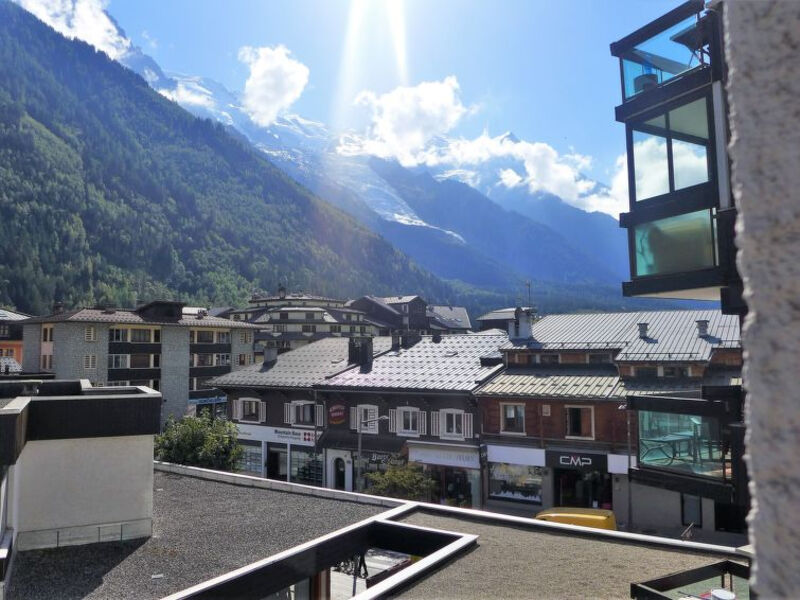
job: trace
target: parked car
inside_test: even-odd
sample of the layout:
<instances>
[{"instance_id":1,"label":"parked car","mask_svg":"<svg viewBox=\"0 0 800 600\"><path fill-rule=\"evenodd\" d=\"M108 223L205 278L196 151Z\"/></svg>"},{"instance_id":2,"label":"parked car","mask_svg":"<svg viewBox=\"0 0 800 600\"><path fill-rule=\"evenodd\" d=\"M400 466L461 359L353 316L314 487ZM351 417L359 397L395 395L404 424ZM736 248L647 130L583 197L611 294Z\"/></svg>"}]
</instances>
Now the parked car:
<instances>
[{"instance_id":1,"label":"parked car","mask_svg":"<svg viewBox=\"0 0 800 600\"><path fill-rule=\"evenodd\" d=\"M595 528L611 530L616 530L617 528L614 512L606 509L564 507L558 507L544 510L538 513L535 518L541 520L557 523L576 525Z\"/></svg>"}]
</instances>

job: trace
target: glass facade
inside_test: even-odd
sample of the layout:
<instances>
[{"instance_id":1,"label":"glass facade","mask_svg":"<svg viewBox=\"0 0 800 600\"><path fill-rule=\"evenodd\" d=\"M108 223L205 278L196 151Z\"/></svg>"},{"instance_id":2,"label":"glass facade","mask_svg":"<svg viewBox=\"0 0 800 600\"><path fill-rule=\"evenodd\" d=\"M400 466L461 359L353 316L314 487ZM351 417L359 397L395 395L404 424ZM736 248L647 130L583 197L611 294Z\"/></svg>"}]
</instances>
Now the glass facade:
<instances>
[{"instance_id":1,"label":"glass facade","mask_svg":"<svg viewBox=\"0 0 800 600\"><path fill-rule=\"evenodd\" d=\"M489 497L494 499L513 500L538 504L542 504L542 482L544 475L544 468L540 467L502 463L489 463Z\"/></svg>"},{"instance_id":2,"label":"glass facade","mask_svg":"<svg viewBox=\"0 0 800 600\"><path fill-rule=\"evenodd\" d=\"M703 33L698 25L696 15L692 16L642 42L621 56L624 96L626 100L644 91L651 89L708 61L706 56L701 50L706 44Z\"/></svg>"},{"instance_id":3,"label":"glass facade","mask_svg":"<svg viewBox=\"0 0 800 600\"><path fill-rule=\"evenodd\" d=\"M697 270L716 266L715 237L715 226L712 210L703 210L641 224L634 227L635 260L636 276L659 275Z\"/></svg>"},{"instance_id":4,"label":"glass facade","mask_svg":"<svg viewBox=\"0 0 800 600\"><path fill-rule=\"evenodd\" d=\"M639 462L641 466L665 469L721 480L726 479L726 465L730 463L730 446L722 442L718 420L710 417L649 411L639 411Z\"/></svg>"},{"instance_id":5,"label":"glass facade","mask_svg":"<svg viewBox=\"0 0 800 600\"><path fill-rule=\"evenodd\" d=\"M237 465L237 471L246 474L260 476L262 475L262 448L261 443L257 445L242 445L243 451L242 456Z\"/></svg>"},{"instance_id":6,"label":"glass facade","mask_svg":"<svg viewBox=\"0 0 800 600\"><path fill-rule=\"evenodd\" d=\"M322 454L315 454L313 448L309 448L297 446L292 446L291 450L290 467L290 481L294 483L299 483L309 485L322 486L323 465Z\"/></svg>"}]
</instances>

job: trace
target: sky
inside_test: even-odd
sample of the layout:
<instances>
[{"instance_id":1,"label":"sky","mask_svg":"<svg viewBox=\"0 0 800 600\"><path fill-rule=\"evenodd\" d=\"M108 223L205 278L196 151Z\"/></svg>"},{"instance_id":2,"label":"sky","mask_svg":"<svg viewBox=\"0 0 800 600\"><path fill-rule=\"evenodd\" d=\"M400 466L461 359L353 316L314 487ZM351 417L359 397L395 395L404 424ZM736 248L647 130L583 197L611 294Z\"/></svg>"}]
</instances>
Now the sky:
<instances>
[{"instance_id":1,"label":"sky","mask_svg":"<svg viewBox=\"0 0 800 600\"><path fill-rule=\"evenodd\" d=\"M358 131L349 141L348 150L395 157L405 164L442 160L431 155L430 144L438 135L460 141L461 160L470 153L509 152L525 163L527 172L508 174L510 180L547 176L551 181L531 183L547 191L561 192L576 205L615 214L623 202L624 190L614 190L614 198L582 200L581 173L613 187L625 181L620 157L625 151L623 126L614 121L614 107L621 102L618 61L609 54L609 44L677 6L681 0L352 0L294 0L290 2L237 0L17 0L37 15L47 11L52 20L63 14L62 24L78 36L114 52L114 35L96 16L102 8L112 15L132 43L151 55L165 71L209 77L240 93L253 121L266 125L282 113L294 113L342 131ZM515 147L499 144L496 137L510 130L527 145Z\"/></svg>"}]
</instances>

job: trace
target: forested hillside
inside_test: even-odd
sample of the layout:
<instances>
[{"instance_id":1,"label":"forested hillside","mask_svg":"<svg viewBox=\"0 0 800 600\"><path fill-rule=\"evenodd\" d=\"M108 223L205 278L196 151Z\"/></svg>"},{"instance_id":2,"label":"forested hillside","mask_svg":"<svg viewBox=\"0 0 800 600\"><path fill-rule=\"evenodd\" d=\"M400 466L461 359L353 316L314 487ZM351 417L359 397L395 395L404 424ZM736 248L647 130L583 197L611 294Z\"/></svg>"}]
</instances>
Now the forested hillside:
<instances>
[{"instance_id":1,"label":"forested hillside","mask_svg":"<svg viewBox=\"0 0 800 600\"><path fill-rule=\"evenodd\" d=\"M70 304L104 302L128 306L138 298L175 297L202 303L241 303L253 287L274 288L281 281L319 293L341 296L369 293L420 293L432 301L457 301L452 287L417 267L391 245L295 183L247 145L230 136L220 125L196 118L150 89L144 80L82 42L66 40L17 6L0 0L0 294L0 302L34 314L47 311L54 298Z\"/></svg>"}]
</instances>

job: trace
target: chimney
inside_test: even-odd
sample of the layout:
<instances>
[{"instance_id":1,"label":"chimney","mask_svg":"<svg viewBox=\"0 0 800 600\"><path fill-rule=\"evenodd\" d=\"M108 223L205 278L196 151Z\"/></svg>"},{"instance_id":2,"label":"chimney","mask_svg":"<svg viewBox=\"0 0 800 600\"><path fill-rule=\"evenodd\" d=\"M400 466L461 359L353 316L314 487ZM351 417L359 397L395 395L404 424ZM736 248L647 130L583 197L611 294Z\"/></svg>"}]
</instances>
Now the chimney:
<instances>
[{"instance_id":1,"label":"chimney","mask_svg":"<svg viewBox=\"0 0 800 600\"><path fill-rule=\"evenodd\" d=\"M648 325L650 325L646 322L641 322L637 323L639 331L639 338L643 339L647 339L648 337Z\"/></svg>"},{"instance_id":2,"label":"chimney","mask_svg":"<svg viewBox=\"0 0 800 600\"><path fill-rule=\"evenodd\" d=\"M64 306L63 302L59 301L55 301L52 307L52 314L56 315L58 314L62 314L64 311Z\"/></svg>"},{"instance_id":3,"label":"chimney","mask_svg":"<svg viewBox=\"0 0 800 600\"><path fill-rule=\"evenodd\" d=\"M391 349L395 351L400 349L401 343L401 337L399 333L392 333L391 338Z\"/></svg>"},{"instance_id":4,"label":"chimney","mask_svg":"<svg viewBox=\"0 0 800 600\"><path fill-rule=\"evenodd\" d=\"M432 338L432 342L437 344L441 342L442 338L442 333L439 331L437 331L433 333Z\"/></svg>"},{"instance_id":5,"label":"chimney","mask_svg":"<svg viewBox=\"0 0 800 600\"><path fill-rule=\"evenodd\" d=\"M407 331L402 334L401 344L403 348L410 348L420 341L421 335L416 331Z\"/></svg>"},{"instance_id":6,"label":"chimney","mask_svg":"<svg viewBox=\"0 0 800 600\"><path fill-rule=\"evenodd\" d=\"M532 338L532 327L534 320L534 309L517 307L514 313L514 320L509 322L508 329L509 337L513 339L528 339Z\"/></svg>"},{"instance_id":7,"label":"chimney","mask_svg":"<svg viewBox=\"0 0 800 600\"><path fill-rule=\"evenodd\" d=\"M266 364L274 363L277 359L277 347L264 347L263 352L263 363Z\"/></svg>"},{"instance_id":8,"label":"chimney","mask_svg":"<svg viewBox=\"0 0 800 600\"><path fill-rule=\"evenodd\" d=\"M368 366L372 364L373 354L373 343L371 337L364 337L360 338L350 338L348 341L348 363L364 366Z\"/></svg>"},{"instance_id":9,"label":"chimney","mask_svg":"<svg viewBox=\"0 0 800 600\"><path fill-rule=\"evenodd\" d=\"M708 329L709 321L704 319L695 320L696 322L698 333L698 337L703 338L708 336Z\"/></svg>"}]
</instances>

